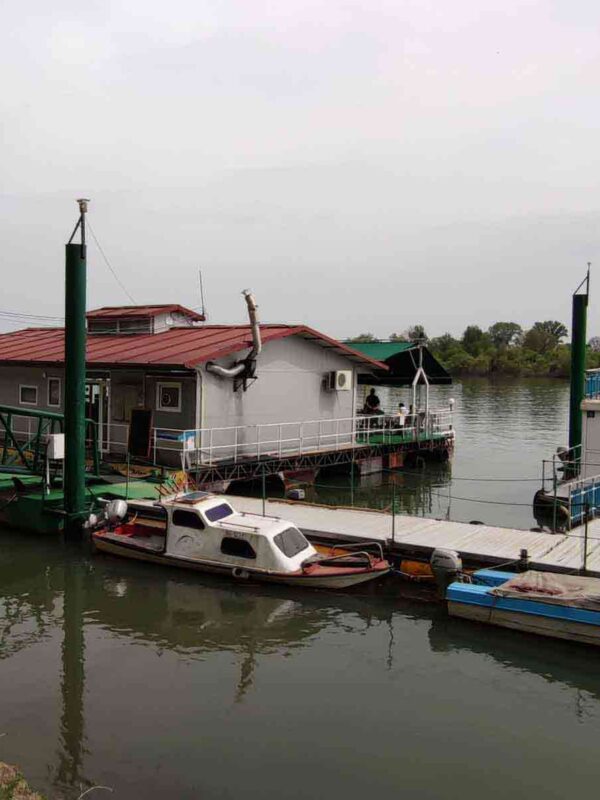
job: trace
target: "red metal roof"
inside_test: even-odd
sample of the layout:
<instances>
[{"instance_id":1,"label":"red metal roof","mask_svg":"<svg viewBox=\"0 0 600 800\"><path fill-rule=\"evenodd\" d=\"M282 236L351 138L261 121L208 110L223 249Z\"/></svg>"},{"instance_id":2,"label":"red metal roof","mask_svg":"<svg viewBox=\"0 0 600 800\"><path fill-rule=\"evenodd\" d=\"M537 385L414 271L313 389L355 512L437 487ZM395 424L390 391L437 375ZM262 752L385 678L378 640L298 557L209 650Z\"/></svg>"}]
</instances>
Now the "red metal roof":
<instances>
[{"instance_id":1,"label":"red metal roof","mask_svg":"<svg viewBox=\"0 0 600 800\"><path fill-rule=\"evenodd\" d=\"M114 306L104 307L87 312L86 317L92 318L153 317L165 313L180 313L193 319L200 321L204 320L204 316L192 310L177 304L156 304L158 305L134 306Z\"/></svg>"},{"instance_id":2,"label":"red metal roof","mask_svg":"<svg viewBox=\"0 0 600 800\"><path fill-rule=\"evenodd\" d=\"M119 366L163 366L193 368L207 361L225 356L252 347L251 329L249 325L230 326L214 325L174 328L158 334L126 335L87 335L87 358L88 365ZM0 335L0 363L41 364L62 364L64 360L64 330L60 328L31 328ZM340 342L304 325L260 325L263 343L295 335L299 336L347 357L356 363L387 371L388 367Z\"/></svg>"}]
</instances>

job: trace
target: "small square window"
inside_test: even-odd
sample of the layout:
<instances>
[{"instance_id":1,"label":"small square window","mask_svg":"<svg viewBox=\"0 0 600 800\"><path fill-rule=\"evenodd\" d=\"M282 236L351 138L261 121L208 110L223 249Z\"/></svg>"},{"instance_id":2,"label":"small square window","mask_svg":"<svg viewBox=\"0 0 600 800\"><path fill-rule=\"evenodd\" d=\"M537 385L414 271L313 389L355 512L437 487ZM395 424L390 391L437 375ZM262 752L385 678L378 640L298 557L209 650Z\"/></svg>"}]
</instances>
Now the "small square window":
<instances>
[{"instance_id":1,"label":"small square window","mask_svg":"<svg viewBox=\"0 0 600 800\"><path fill-rule=\"evenodd\" d=\"M38 391L37 386L19 385L19 401L21 405L25 405L36 406L38 402Z\"/></svg>"},{"instance_id":2,"label":"small square window","mask_svg":"<svg viewBox=\"0 0 600 800\"><path fill-rule=\"evenodd\" d=\"M256 559L256 552L250 543L244 539L225 536L221 542L221 553L226 555L248 559Z\"/></svg>"},{"instance_id":3,"label":"small square window","mask_svg":"<svg viewBox=\"0 0 600 800\"><path fill-rule=\"evenodd\" d=\"M156 409L162 411L177 412L181 411L181 383L158 383L156 394Z\"/></svg>"},{"instance_id":4,"label":"small square window","mask_svg":"<svg viewBox=\"0 0 600 800\"><path fill-rule=\"evenodd\" d=\"M199 530L204 530L205 526L200 516L196 512L179 509L174 509L172 517L172 522L174 526L179 526Z\"/></svg>"},{"instance_id":5,"label":"small square window","mask_svg":"<svg viewBox=\"0 0 600 800\"><path fill-rule=\"evenodd\" d=\"M48 406L59 407L61 404L61 378L48 378L48 387L47 400Z\"/></svg>"}]
</instances>

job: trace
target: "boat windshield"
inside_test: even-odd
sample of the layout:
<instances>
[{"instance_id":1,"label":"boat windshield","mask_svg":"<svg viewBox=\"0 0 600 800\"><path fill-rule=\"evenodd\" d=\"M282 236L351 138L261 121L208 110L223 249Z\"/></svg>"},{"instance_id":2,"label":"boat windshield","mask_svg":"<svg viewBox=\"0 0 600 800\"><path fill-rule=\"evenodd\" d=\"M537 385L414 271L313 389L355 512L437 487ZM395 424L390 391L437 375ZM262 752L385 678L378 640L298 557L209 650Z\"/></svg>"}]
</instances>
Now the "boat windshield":
<instances>
[{"instance_id":1,"label":"boat windshield","mask_svg":"<svg viewBox=\"0 0 600 800\"><path fill-rule=\"evenodd\" d=\"M206 518L211 522L215 522L231 515L234 513L230 505L226 503L222 503L207 510L205 513Z\"/></svg>"},{"instance_id":2,"label":"boat windshield","mask_svg":"<svg viewBox=\"0 0 600 800\"><path fill-rule=\"evenodd\" d=\"M274 536L273 540L279 549L288 557L293 557L309 547L309 543L302 533L296 528L291 527Z\"/></svg>"}]
</instances>

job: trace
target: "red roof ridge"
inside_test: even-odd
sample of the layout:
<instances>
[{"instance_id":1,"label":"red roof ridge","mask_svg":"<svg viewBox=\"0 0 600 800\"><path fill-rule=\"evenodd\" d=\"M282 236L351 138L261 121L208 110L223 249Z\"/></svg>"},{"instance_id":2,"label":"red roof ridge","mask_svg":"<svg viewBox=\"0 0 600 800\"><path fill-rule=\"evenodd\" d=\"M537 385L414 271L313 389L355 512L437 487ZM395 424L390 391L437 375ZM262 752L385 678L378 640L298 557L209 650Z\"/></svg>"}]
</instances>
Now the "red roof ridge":
<instances>
[{"instance_id":1,"label":"red roof ridge","mask_svg":"<svg viewBox=\"0 0 600 800\"><path fill-rule=\"evenodd\" d=\"M96 309L92 309L85 314L89 318L116 317L123 316L127 317L146 316L154 317L162 313L166 313L175 312L184 314L196 320L200 321L204 321L204 316L193 310L179 304L173 303L168 304L150 304L136 305L104 306Z\"/></svg>"}]
</instances>

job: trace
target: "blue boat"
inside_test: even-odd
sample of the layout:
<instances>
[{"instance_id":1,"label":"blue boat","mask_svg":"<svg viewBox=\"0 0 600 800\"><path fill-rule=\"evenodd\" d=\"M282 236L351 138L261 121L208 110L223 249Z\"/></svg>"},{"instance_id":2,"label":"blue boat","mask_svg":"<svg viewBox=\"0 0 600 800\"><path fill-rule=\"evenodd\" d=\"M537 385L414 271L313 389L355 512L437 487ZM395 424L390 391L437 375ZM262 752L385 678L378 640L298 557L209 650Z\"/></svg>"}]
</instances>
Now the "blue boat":
<instances>
[{"instance_id":1,"label":"blue boat","mask_svg":"<svg viewBox=\"0 0 600 800\"><path fill-rule=\"evenodd\" d=\"M487 569L476 571L466 582L454 582L449 585L446 592L449 615L469 620L587 644L600 645L600 579L580 576L542 572L531 570L519 574Z\"/></svg>"}]
</instances>

